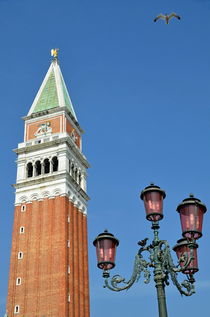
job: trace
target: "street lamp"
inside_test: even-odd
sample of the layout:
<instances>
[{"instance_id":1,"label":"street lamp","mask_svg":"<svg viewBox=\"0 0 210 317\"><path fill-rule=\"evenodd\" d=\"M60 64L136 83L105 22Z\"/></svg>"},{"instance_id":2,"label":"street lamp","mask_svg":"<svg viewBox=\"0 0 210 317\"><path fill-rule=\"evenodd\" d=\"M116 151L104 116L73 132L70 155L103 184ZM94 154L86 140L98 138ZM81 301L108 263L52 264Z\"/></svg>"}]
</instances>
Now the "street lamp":
<instances>
[{"instance_id":1,"label":"street lamp","mask_svg":"<svg viewBox=\"0 0 210 317\"><path fill-rule=\"evenodd\" d=\"M178 205L177 210L180 216L183 238L178 240L173 249L177 253L178 263L179 264L175 265L172 258L169 243L165 240L160 240L158 235L159 231L159 222L163 217L163 201L166 195L162 189L154 184L151 184L141 192L140 197L144 202L147 220L152 222L152 227L154 234L152 243L148 245L147 242L148 238L139 241L140 248L135 257L133 273L128 281L119 275L114 275L109 283L110 274L109 270L115 267L115 261L116 249L119 244L119 240L106 230L97 236L93 243L96 248L98 263L98 267L103 270L104 287L117 292L130 288L133 284L139 280L141 273L144 273L144 282L149 284L151 274L149 268L153 268L154 278L157 294L159 313L159 317L167 317L167 311L165 293L165 286L169 284L169 276L181 295L190 296L195 293L194 281L195 283L194 275L198 270L197 248L198 248L197 240L202 236L202 228L203 216L207 209L205 205L191 194ZM179 271L185 275L185 279L181 284L178 280L178 275ZM146 250L149 254L149 259L145 260L142 255Z\"/></svg>"}]
</instances>

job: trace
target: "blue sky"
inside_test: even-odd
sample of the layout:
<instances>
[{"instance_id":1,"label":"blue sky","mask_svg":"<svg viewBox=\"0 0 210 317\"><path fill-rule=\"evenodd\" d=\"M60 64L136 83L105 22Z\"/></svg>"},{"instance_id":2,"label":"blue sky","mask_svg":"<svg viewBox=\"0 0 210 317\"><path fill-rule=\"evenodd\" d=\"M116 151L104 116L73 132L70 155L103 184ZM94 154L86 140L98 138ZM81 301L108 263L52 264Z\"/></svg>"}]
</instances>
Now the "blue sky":
<instances>
[{"instance_id":1,"label":"blue sky","mask_svg":"<svg viewBox=\"0 0 210 317\"><path fill-rule=\"evenodd\" d=\"M15 182L16 175L15 154L12 150L23 140L23 123L21 119L28 111L50 63L50 48L60 47L60 64L80 124L86 132L83 138L83 150L91 165L88 177L88 193L91 198L88 217L91 306L91 317L120 316L157 316L156 294L153 282L145 287L142 280L127 292L115 294L103 289L101 273L96 267L95 251L92 242L96 235L107 228L120 239L117 256L117 265L112 274L119 273L129 278L132 270L134 256L137 251L137 241L147 236L152 239L150 224L145 218L143 205L139 198L139 192L152 181L165 189L167 196L165 200L164 211L165 216L161 223L160 238L168 240L172 247L181 236L181 229L176 207L191 191L208 206L210 205L210 60L210 43L209 39L210 25L210 0L161 0L157 1L117 0L73 0L41 0L0 0L1 119L1 164L0 195L1 199L0 250L1 283L0 288L0 314L3 315L5 308L13 216L14 190L11 185ZM209 259L209 249L210 233L208 229L210 220L209 211L204 218L203 238L199 240L199 264L200 270L196 275L197 294L189 298L181 297L173 285L166 288L169 317L185 316L187 311L191 317L206 316L210 291ZM176 12L183 18L166 25L162 21L153 22L154 17L161 12L167 13Z\"/></svg>"}]
</instances>

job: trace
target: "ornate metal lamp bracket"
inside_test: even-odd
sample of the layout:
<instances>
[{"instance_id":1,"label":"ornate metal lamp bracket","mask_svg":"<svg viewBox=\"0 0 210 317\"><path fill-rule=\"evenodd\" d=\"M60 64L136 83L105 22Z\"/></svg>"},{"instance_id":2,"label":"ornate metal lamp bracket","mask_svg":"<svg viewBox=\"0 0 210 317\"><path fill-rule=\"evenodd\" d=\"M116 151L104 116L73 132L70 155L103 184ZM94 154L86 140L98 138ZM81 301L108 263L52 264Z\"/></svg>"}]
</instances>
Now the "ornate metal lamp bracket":
<instances>
[{"instance_id":1,"label":"ornate metal lamp bracket","mask_svg":"<svg viewBox=\"0 0 210 317\"><path fill-rule=\"evenodd\" d=\"M191 277L181 283L179 283L177 278L178 274L176 273L184 271L193 259L193 255L191 252L190 258L184 253L182 260L185 263L180 266L180 262L177 266L174 265L170 251L170 248L168 242L164 240L154 240L153 243L147 246L147 242L148 238L147 238L137 243L141 246L135 257L133 269L133 272L130 279L126 282L125 278L119 275L114 275L109 284L109 271L105 270L102 275L105 279L104 287L117 292L128 289L136 282L138 282L141 276L142 272L144 276L144 283L148 284L150 282L150 278L151 274L148 268L153 267L156 278L160 278L165 285L169 285L169 274L172 281L179 291L181 295L190 296L195 293L194 284L193 286L194 281ZM149 261L144 259L142 253L146 251L149 252Z\"/></svg>"},{"instance_id":2,"label":"ornate metal lamp bracket","mask_svg":"<svg viewBox=\"0 0 210 317\"><path fill-rule=\"evenodd\" d=\"M181 295L190 296L195 293L194 283L195 279L191 276L187 276L187 280L182 281L184 282L179 283L178 278L178 272L184 272L193 259L194 259L193 254L193 249L191 249L190 258L185 252L182 257L177 266L174 265L172 257L170 252L170 248L168 244L168 242L163 240L164 241L160 241L160 247L161 249L164 244L165 248L163 249L162 256L162 270L164 270L167 276L167 279L166 284L168 285L169 283L168 278L170 274L170 276L172 281L179 291ZM183 262L183 263L181 267L180 263Z\"/></svg>"},{"instance_id":3,"label":"ornate metal lamp bracket","mask_svg":"<svg viewBox=\"0 0 210 317\"><path fill-rule=\"evenodd\" d=\"M122 276L118 275L114 275L111 279L110 284L109 283L109 273L108 271L104 271L103 276L105 278L105 282L104 287L106 287L113 291L117 291L118 292L123 290L128 289L136 282L138 282L142 272L144 273L144 281L147 285L148 282L149 284L151 272L147 269L149 265L149 263L145 260L138 253L135 257L133 271L131 278L127 281ZM124 285L120 287L119 285L123 285L122 284Z\"/></svg>"}]
</instances>

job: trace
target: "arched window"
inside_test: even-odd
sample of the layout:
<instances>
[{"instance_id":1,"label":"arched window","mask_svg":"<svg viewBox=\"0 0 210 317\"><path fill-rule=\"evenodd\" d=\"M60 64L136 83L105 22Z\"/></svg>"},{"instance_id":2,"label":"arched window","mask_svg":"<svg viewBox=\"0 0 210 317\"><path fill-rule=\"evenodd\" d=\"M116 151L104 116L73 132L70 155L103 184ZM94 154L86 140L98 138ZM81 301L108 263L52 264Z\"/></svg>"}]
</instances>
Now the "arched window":
<instances>
[{"instance_id":1,"label":"arched window","mask_svg":"<svg viewBox=\"0 0 210 317\"><path fill-rule=\"evenodd\" d=\"M74 177L75 181L77 181L78 173L78 171L76 167Z\"/></svg>"},{"instance_id":2,"label":"arched window","mask_svg":"<svg viewBox=\"0 0 210 317\"><path fill-rule=\"evenodd\" d=\"M23 252L18 252L18 259L23 259Z\"/></svg>"},{"instance_id":3,"label":"arched window","mask_svg":"<svg viewBox=\"0 0 210 317\"><path fill-rule=\"evenodd\" d=\"M53 172L58 171L58 161L57 157L53 157L52 160L52 170Z\"/></svg>"},{"instance_id":4,"label":"arched window","mask_svg":"<svg viewBox=\"0 0 210 317\"><path fill-rule=\"evenodd\" d=\"M21 285L21 278L19 276L16 280L16 285Z\"/></svg>"},{"instance_id":5,"label":"arched window","mask_svg":"<svg viewBox=\"0 0 210 317\"><path fill-rule=\"evenodd\" d=\"M23 234L25 232L25 228L23 227L24 226L20 227L20 234Z\"/></svg>"},{"instance_id":6,"label":"arched window","mask_svg":"<svg viewBox=\"0 0 210 317\"><path fill-rule=\"evenodd\" d=\"M70 173L73 178L74 176L74 164L72 162L71 167Z\"/></svg>"},{"instance_id":7,"label":"arched window","mask_svg":"<svg viewBox=\"0 0 210 317\"><path fill-rule=\"evenodd\" d=\"M81 173L79 173L78 180L79 185L81 185L81 181L82 177L81 178Z\"/></svg>"},{"instance_id":8,"label":"arched window","mask_svg":"<svg viewBox=\"0 0 210 317\"><path fill-rule=\"evenodd\" d=\"M24 203L21 207L21 212L25 212L26 210L26 205Z\"/></svg>"},{"instance_id":9,"label":"arched window","mask_svg":"<svg viewBox=\"0 0 210 317\"><path fill-rule=\"evenodd\" d=\"M20 312L20 308L19 305L16 305L14 308L14 313L17 314Z\"/></svg>"},{"instance_id":10,"label":"arched window","mask_svg":"<svg viewBox=\"0 0 210 317\"><path fill-rule=\"evenodd\" d=\"M35 168L36 176L41 175L41 162L40 161L36 161L35 166Z\"/></svg>"},{"instance_id":11,"label":"arched window","mask_svg":"<svg viewBox=\"0 0 210 317\"><path fill-rule=\"evenodd\" d=\"M27 164L27 176L28 178L33 176L33 166L31 162Z\"/></svg>"},{"instance_id":12,"label":"arched window","mask_svg":"<svg viewBox=\"0 0 210 317\"><path fill-rule=\"evenodd\" d=\"M44 172L45 174L50 172L50 164L49 159L46 158L44 161Z\"/></svg>"}]
</instances>

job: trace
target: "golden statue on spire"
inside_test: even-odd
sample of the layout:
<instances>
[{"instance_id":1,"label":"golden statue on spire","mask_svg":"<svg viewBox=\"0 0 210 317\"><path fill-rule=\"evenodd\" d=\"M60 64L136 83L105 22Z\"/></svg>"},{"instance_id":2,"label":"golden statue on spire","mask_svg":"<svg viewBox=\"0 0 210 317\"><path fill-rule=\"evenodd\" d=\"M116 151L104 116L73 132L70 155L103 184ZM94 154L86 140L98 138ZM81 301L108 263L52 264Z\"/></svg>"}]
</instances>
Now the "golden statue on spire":
<instances>
[{"instance_id":1,"label":"golden statue on spire","mask_svg":"<svg viewBox=\"0 0 210 317\"><path fill-rule=\"evenodd\" d=\"M58 57L58 53L59 49L57 48L53 48L55 49L51 49L51 57L52 55L54 59L57 59Z\"/></svg>"}]
</instances>

